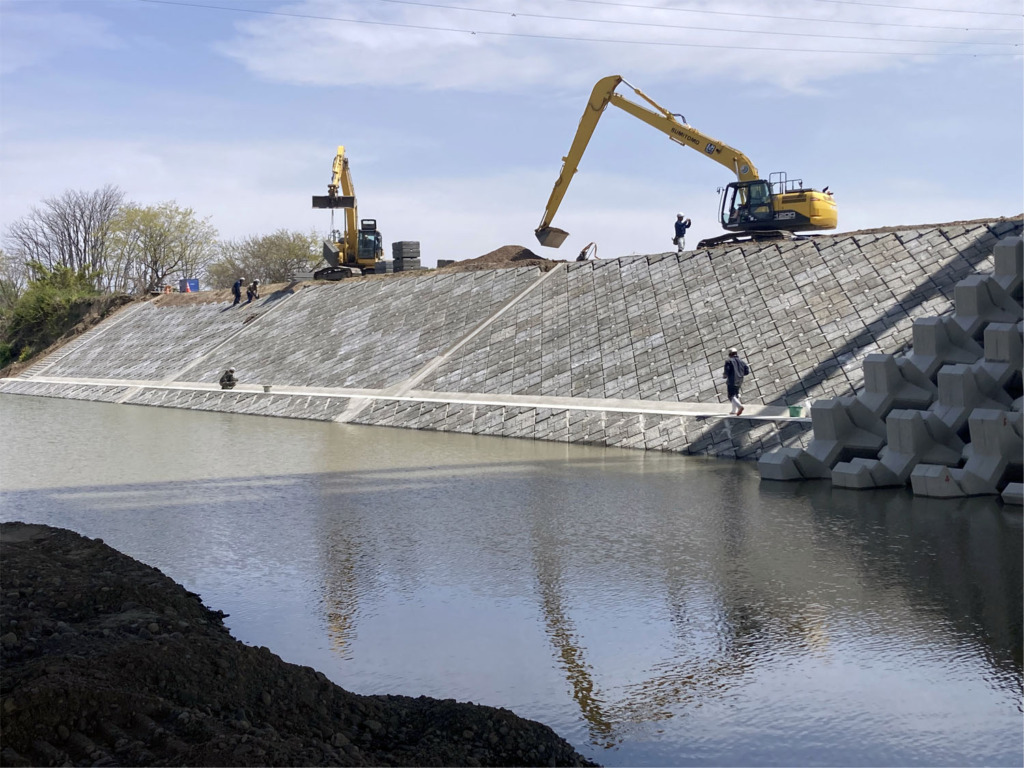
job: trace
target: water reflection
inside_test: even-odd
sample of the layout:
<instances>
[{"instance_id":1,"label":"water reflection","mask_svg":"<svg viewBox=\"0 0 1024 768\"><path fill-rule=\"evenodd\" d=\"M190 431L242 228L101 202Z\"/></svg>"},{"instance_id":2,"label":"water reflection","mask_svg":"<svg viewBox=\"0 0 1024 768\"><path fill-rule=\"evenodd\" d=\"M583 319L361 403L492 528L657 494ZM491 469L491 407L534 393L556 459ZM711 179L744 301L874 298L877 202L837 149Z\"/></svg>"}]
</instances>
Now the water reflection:
<instances>
[{"instance_id":1,"label":"water reflection","mask_svg":"<svg viewBox=\"0 0 1024 768\"><path fill-rule=\"evenodd\" d=\"M585 753L607 765L769 764L1017 764L1021 763L1022 517L991 500L926 501L900 491L852 492L821 483L762 483L752 465L540 443L0 396L5 439L0 447L0 517L61 525L96 537L162 570L228 614L234 635L319 670L356 692L451 697L502 706L551 725ZM109 435L109 445L93 446L96 434Z\"/></svg>"}]
</instances>

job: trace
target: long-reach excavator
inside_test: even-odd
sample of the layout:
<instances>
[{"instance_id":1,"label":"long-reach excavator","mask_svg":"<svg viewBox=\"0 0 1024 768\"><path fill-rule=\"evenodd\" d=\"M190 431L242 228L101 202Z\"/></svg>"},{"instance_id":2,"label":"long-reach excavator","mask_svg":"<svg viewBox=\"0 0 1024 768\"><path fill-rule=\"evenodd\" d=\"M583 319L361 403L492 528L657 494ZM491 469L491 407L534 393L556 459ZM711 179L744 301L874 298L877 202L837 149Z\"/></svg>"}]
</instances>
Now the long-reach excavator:
<instances>
[{"instance_id":1,"label":"long-reach excavator","mask_svg":"<svg viewBox=\"0 0 1024 768\"><path fill-rule=\"evenodd\" d=\"M565 194L603 111L609 103L665 133L674 141L699 152L733 171L738 179L721 190L720 223L730 234L702 241L697 246L704 247L728 240L741 239L739 233L753 239L781 238L784 233L834 229L837 224L837 211L834 199L827 187L820 191L804 188L802 180L789 180L785 172L770 173L768 180L762 179L748 157L741 152L693 128L683 116L665 109L619 75L602 78L595 85L545 209L541 223L535 232L541 246L559 247L569 233L550 225ZM653 109L631 101L614 91L620 83L625 83Z\"/></svg>"},{"instance_id":2,"label":"long-reach excavator","mask_svg":"<svg viewBox=\"0 0 1024 768\"><path fill-rule=\"evenodd\" d=\"M375 271L375 264L383 258L382 234L377 231L375 219L358 219L356 199L348 159L345 155L344 146L339 145L333 162L331 182L326 196L312 196L312 208L327 208L332 210L331 240L323 242L323 256L329 266L314 272L314 279L337 280ZM333 211L340 208L345 210L345 227L343 232L334 229Z\"/></svg>"}]
</instances>

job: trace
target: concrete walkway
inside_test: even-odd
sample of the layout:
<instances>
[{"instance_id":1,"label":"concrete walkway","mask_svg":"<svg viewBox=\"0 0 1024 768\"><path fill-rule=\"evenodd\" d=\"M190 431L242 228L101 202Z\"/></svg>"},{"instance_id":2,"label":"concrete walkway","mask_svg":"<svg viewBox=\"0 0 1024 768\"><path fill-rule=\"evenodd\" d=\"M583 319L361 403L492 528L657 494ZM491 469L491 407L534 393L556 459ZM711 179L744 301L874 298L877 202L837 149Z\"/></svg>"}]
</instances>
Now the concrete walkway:
<instances>
[{"instance_id":1,"label":"concrete walkway","mask_svg":"<svg viewBox=\"0 0 1024 768\"><path fill-rule=\"evenodd\" d=\"M691 417L810 423L809 415L791 416L789 407L746 404L742 416L730 416L728 404L614 399L443 392L424 390L409 390L402 394L375 389L287 386L240 383L232 392L262 395L332 398L358 398L375 401L416 402L546 409L563 411L591 411ZM205 382L168 382L164 380L118 379L34 376L33 383L85 387L126 387L136 391L141 389L186 392L222 392L218 384ZM0 379L0 388L6 383L17 379Z\"/></svg>"}]
</instances>

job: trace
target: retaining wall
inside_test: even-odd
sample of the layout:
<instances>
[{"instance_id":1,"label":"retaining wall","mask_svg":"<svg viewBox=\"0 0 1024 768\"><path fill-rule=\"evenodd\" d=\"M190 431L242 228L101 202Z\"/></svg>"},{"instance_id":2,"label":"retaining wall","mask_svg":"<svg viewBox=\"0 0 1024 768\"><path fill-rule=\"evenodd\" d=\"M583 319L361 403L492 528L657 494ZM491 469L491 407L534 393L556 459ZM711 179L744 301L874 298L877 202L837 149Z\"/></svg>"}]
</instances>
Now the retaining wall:
<instances>
[{"instance_id":1,"label":"retaining wall","mask_svg":"<svg viewBox=\"0 0 1024 768\"><path fill-rule=\"evenodd\" d=\"M861 392L867 355L899 353L912 343L914 320L952 313L956 283L971 275L993 272L993 248L1001 238L1022 234L1021 218L812 237L801 240L725 246L695 251L563 264L546 273L534 268L457 272L433 271L320 284L297 284L249 305L212 304L201 294L132 304L14 379L0 380L0 393L63 397L565 441L752 458L781 446L807 447L812 434L809 418L789 418L788 405ZM738 346L754 372L744 385L745 414L730 419L721 376L725 348ZM235 391L220 391L215 381L231 365L243 383Z\"/></svg>"}]
</instances>

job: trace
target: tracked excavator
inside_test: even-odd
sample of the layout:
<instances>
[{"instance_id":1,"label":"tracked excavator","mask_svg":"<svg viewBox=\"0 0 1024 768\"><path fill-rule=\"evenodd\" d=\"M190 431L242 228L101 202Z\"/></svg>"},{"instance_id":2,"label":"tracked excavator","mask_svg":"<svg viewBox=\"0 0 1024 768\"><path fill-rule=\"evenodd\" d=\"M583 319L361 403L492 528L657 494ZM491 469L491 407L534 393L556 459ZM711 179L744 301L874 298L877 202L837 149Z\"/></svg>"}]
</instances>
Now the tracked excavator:
<instances>
[{"instance_id":1,"label":"tracked excavator","mask_svg":"<svg viewBox=\"0 0 1024 768\"><path fill-rule=\"evenodd\" d=\"M681 114L669 112L619 75L602 78L595 85L544 211L543 219L535 232L541 246L559 247L569 235L567 231L550 226L599 120L606 107L611 104L668 135L670 139L683 146L692 148L733 171L738 179L721 189L719 218L721 225L729 234L700 241L697 247L708 247L722 242L792 237L791 233L834 229L837 224L837 208L832 194L827 187L820 191L804 187L801 179L790 180L785 172L772 172L767 180L761 178L747 155L691 127ZM620 83L624 83L649 106L636 103L615 92Z\"/></svg>"},{"instance_id":2,"label":"tracked excavator","mask_svg":"<svg viewBox=\"0 0 1024 768\"><path fill-rule=\"evenodd\" d=\"M333 162L332 177L327 196L312 196L312 207L331 209L331 239L323 242L323 257L329 266L313 272L313 278L319 280L337 280L374 272L376 263L383 258L382 234L377 230L375 219L358 219L357 206L350 169L344 146L340 144ZM334 228L334 209L343 209L345 213L344 231L340 232Z\"/></svg>"}]
</instances>

